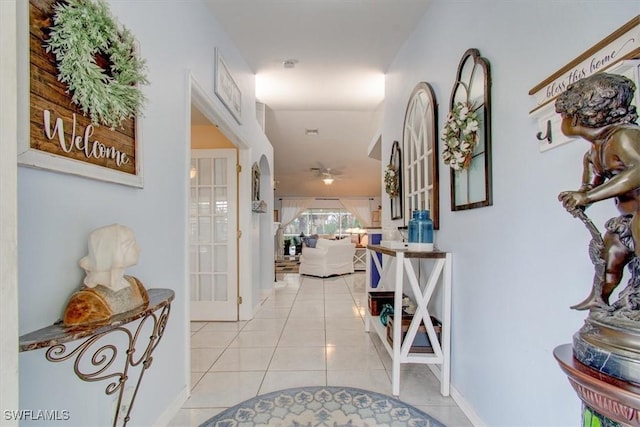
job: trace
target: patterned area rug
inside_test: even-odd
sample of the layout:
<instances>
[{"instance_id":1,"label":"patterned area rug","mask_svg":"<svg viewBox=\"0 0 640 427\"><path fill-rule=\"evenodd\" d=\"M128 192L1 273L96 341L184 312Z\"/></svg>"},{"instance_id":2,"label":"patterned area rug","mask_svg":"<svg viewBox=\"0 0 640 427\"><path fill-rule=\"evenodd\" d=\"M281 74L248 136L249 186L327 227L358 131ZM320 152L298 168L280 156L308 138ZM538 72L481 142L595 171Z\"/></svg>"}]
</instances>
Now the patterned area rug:
<instances>
[{"instance_id":1,"label":"patterned area rug","mask_svg":"<svg viewBox=\"0 0 640 427\"><path fill-rule=\"evenodd\" d=\"M253 426L286 427L372 427L376 426L395 427L446 427L427 414L394 398L377 393L349 387L305 387L278 391L255 397L226 410L203 423L200 427L248 427Z\"/></svg>"},{"instance_id":2,"label":"patterned area rug","mask_svg":"<svg viewBox=\"0 0 640 427\"><path fill-rule=\"evenodd\" d=\"M281 273L279 274L290 273L299 273L299 266L300 262L298 257L294 260L289 260L287 257L283 260L275 260L275 274Z\"/></svg>"}]
</instances>

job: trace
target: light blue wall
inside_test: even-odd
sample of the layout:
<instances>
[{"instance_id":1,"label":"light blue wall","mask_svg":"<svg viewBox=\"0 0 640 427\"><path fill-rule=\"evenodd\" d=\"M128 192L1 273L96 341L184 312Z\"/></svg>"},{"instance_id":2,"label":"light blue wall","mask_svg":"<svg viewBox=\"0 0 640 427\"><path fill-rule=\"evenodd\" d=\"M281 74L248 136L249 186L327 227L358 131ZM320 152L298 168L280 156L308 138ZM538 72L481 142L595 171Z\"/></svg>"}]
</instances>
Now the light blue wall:
<instances>
[{"instance_id":1,"label":"light blue wall","mask_svg":"<svg viewBox=\"0 0 640 427\"><path fill-rule=\"evenodd\" d=\"M581 158L588 145L582 141L541 154L537 148L535 123L527 114L535 105L528 91L551 74L622 25L640 12L640 3L636 1L458 1L434 0L423 20L399 53L387 75L382 158L388 158L392 141L401 139L404 111L412 88L421 80L433 85L439 108L439 131L447 114L452 85L461 56L468 48L478 48L491 64L492 81L493 206L468 211L450 212L449 170L440 163L440 227L436 239L440 247L453 253L452 384L487 426L566 426L579 424L580 403L552 354L554 347L571 341L572 335L581 325L586 313L569 310L569 306L582 300L589 293L593 270L586 250L590 236L580 222L564 212L556 197L560 191L578 188L581 177ZM616 213L612 201L590 208L590 214L599 226ZM388 208L387 198L384 194L383 207Z\"/></svg>"},{"instance_id":2,"label":"light blue wall","mask_svg":"<svg viewBox=\"0 0 640 427\"><path fill-rule=\"evenodd\" d=\"M253 73L201 1L121 1L111 0L112 13L137 37L141 53L148 63L150 85L143 88L148 100L141 122L144 157L144 190L41 170L20 168L18 177L20 329L21 334L50 325L60 317L68 297L81 283L84 274L77 261L87 253L87 235L96 228L118 222L133 228L141 250L138 265L126 271L141 279L147 288L171 288L176 295L165 335L156 351L152 367L146 375L130 425L153 425L166 408L181 403L176 400L189 381L188 371L187 266L186 260L187 170L189 122L187 70L209 94L239 137L249 145L251 162L257 161L264 155L272 163L272 148L255 121L255 81ZM72 417L65 425L106 425L111 423L113 397L104 396L105 383L87 384L74 377L72 364L46 362L43 350L20 354L20 409L67 409ZM243 126L236 125L213 93L214 47L220 48L243 94ZM250 187L240 189L241 200L249 200ZM250 166L244 169L249 175Z\"/></svg>"}]
</instances>

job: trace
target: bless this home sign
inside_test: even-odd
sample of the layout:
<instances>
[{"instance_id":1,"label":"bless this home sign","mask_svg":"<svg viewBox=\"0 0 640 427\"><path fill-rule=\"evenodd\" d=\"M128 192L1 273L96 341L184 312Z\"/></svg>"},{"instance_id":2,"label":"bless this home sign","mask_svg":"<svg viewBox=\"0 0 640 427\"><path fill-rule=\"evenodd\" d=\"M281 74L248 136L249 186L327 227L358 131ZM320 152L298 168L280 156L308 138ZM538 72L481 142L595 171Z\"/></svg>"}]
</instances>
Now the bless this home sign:
<instances>
[{"instance_id":1,"label":"bless this home sign","mask_svg":"<svg viewBox=\"0 0 640 427\"><path fill-rule=\"evenodd\" d=\"M28 34L23 34L29 45L20 50L29 57L23 61L29 64L29 81L19 82L21 87L29 87L29 94L22 97L22 112L28 111L29 121L22 125L18 159L20 164L138 187L142 187L142 159L135 117L126 119L118 126L113 127L97 124L88 117L79 106L73 103L67 83L59 81L59 70L54 53L46 51L45 43L50 33L57 0L31 0L24 3L24 22L28 22ZM96 59L96 63L105 69L109 70L108 57L105 63L103 56L102 61Z\"/></svg>"},{"instance_id":2,"label":"bless this home sign","mask_svg":"<svg viewBox=\"0 0 640 427\"><path fill-rule=\"evenodd\" d=\"M540 152L543 152L581 138L565 136L561 130L561 116L555 112L554 100L572 84L581 79L599 72L607 72L624 75L637 83L640 83L640 15L637 15L615 31L530 90L528 94L534 97L536 104L535 108L530 112L530 116L537 121L538 132L536 136ZM640 104L640 95L636 93L637 104Z\"/></svg>"}]
</instances>

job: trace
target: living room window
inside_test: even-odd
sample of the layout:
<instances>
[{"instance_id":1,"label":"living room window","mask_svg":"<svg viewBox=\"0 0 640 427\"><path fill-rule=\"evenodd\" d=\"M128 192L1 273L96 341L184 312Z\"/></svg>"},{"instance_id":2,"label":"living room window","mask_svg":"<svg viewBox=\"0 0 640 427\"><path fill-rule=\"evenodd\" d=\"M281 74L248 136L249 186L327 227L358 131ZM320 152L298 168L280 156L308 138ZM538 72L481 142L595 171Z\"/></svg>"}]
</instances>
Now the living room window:
<instances>
[{"instance_id":1,"label":"living room window","mask_svg":"<svg viewBox=\"0 0 640 427\"><path fill-rule=\"evenodd\" d=\"M307 210L300 215L287 226L284 231L285 238L298 236L302 233L309 235L315 234L329 236L345 236L351 234L346 230L363 227L353 214L344 209L340 209L316 208Z\"/></svg>"}]
</instances>

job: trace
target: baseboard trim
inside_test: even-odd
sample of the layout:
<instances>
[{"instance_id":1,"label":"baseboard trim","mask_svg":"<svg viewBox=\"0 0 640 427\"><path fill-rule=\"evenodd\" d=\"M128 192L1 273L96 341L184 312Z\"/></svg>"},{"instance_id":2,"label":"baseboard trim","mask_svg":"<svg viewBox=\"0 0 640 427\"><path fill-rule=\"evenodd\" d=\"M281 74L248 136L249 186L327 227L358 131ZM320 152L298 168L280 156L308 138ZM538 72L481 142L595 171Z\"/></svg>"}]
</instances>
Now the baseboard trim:
<instances>
[{"instance_id":1,"label":"baseboard trim","mask_svg":"<svg viewBox=\"0 0 640 427\"><path fill-rule=\"evenodd\" d=\"M173 402L169 404L167 408L163 411L153 424L155 426L167 426L175 417L180 409L184 406L184 404L190 396L189 389L186 385L176 397Z\"/></svg>"},{"instance_id":2,"label":"baseboard trim","mask_svg":"<svg viewBox=\"0 0 640 427\"><path fill-rule=\"evenodd\" d=\"M472 406L468 403L464 397L454 386L450 384L450 394L452 398L456 403L461 410L470 421L474 427L487 427L487 426L475 411ZM438 366L432 364L428 365L428 366L434 374L440 381L441 378L441 372Z\"/></svg>"}]
</instances>

